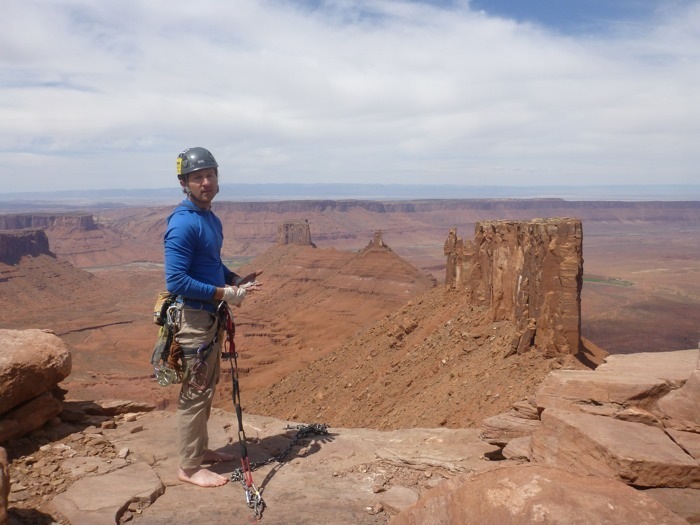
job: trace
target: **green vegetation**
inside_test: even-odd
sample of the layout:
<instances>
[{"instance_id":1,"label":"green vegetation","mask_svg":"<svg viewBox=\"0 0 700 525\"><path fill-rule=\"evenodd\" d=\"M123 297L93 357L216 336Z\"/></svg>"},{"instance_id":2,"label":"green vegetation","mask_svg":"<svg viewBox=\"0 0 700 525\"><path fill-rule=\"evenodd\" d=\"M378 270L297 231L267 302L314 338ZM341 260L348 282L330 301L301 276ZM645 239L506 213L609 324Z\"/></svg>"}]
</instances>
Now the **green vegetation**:
<instances>
[{"instance_id":1,"label":"green vegetation","mask_svg":"<svg viewBox=\"0 0 700 525\"><path fill-rule=\"evenodd\" d=\"M236 268L240 267L245 265L255 258L251 256L235 256L232 258L222 258L225 265L229 268L235 271Z\"/></svg>"},{"instance_id":2,"label":"green vegetation","mask_svg":"<svg viewBox=\"0 0 700 525\"><path fill-rule=\"evenodd\" d=\"M588 277L584 277L583 280L585 282L608 285L619 286L624 286L628 287L637 285L635 282L613 277L590 276Z\"/></svg>"}]
</instances>

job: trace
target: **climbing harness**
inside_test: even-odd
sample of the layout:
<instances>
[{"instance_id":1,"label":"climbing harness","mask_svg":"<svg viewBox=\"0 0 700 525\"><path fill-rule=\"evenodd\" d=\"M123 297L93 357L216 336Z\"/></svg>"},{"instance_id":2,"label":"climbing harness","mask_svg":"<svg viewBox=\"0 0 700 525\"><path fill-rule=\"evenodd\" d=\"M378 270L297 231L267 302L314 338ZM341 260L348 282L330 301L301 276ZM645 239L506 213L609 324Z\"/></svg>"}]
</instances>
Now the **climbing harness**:
<instances>
[{"instance_id":1,"label":"climbing harness","mask_svg":"<svg viewBox=\"0 0 700 525\"><path fill-rule=\"evenodd\" d=\"M235 332L235 324L233 320L233 315L227 303L223 301L219 304L218 311L221 327L227 334L221 343L222 353L222 359L229 361L231 367L232 387L232 395L238 422L238 438L241 449L241 468L233 470L230 479L234 482L240 482L243 486L248 507L253 509L256 519L261 519L265 507L265 503L262 497L262 491L257 488L253 482L252 471L262 466L275 462L282 463L284 458L298 441L310 434L328 434L328 426L319 424L291 426L287 425L288 430L295 427L298 431L285 450L281 453L262 462L250 463L247 448L247 442L243 426L237 360L234 338Z\"/></svg>"}]
</instances>

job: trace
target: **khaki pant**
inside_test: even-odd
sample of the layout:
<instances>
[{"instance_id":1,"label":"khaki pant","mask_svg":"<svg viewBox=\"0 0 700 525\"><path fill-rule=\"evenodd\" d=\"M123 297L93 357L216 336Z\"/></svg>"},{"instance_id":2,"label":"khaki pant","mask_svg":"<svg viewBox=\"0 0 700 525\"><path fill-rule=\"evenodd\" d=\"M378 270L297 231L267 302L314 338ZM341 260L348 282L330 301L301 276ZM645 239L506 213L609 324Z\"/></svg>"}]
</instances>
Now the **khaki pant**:
<instances>
[{"instance_id":1,"label":"khaki pant","mask_svg":"<svg viewBox=\"0 0 700 525\"><path fill-rule=\"evenodd\" d=\"M178 447L181 468L190 469L199 467L202 463L204 452L209 446L208 431L207 427L216 386L219 380L220 370L220 345L218 340L212 345L206 358L207 368L207 375L204 383L205 387L202 391L189 385L192 370L197 361L196 354L192 353L203 344L207 344L215 338L218 326L218 321L215 315L206 311L183 307L179 331L176 335L176 339L182 347L184 354L183 358L185 363L183 381L178 401L177 419Z\"/></svg>"}]
</instances>

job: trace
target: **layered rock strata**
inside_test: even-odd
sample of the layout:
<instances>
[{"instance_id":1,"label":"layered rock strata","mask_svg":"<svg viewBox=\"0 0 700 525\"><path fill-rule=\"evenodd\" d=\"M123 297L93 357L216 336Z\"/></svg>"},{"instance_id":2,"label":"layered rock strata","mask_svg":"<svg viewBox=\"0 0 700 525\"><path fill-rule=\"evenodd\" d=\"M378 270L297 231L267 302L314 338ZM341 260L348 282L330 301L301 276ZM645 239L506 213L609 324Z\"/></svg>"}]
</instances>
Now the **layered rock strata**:
<instances>
[{"instance_id":1,"label":"layered rock strata","mask_svg":"<svg viewBox=\"0 0 700 525\"><path fill-rule=\"evenodd\" d=\"M283 222L278 225L278 234L277 245L284 245L293 244L305 246L315 246L311 239L310 227L308 221L309 220L292 220Z\"/></svg>"},{"instance_id":2,"label":"layered rock strata","mask_svg":"<svg viewBox=\"0 0 700 525\"><path fill-rule=\"evenodd\" d=\"M24 256L30 256L35 257L39 255L44 254L53 256L49 249L49 242L44 230L23 230L14 232L4 231L0 232L0 262L11 265L16 263Z\"/></svg>"},{"instance_id":3,"label":"layered rock strata","mask_svg":"<svg viewBox=\"0 0 700 525\"><path fill-rule=\"evenodd\" d=\"M547 357L579 353L581 346L581 293L583 277L582 230L581 220L568 218L548 218L523 222L513 221L492 221L476 222L474 241L465 241L457 237L456 228L451 230L444 244L444 253L447 257L445 282L469 295L473 303L490 306L494 322L507 320L516 322L519 336L512 342L512 353L524 353L533 347Z\"/></svg>"},{"instance_id":4,"label":"layered rock strata","mask_svg":"<svg viewBox=\"0 0 700 525\"><path fill-rule=\"evenodd\" d=\"M527 460L535 464L561 469L574 474L612 479L646 491L694 523L700 522L700 350L691 350L609 356L595 371L569 370L554 370L544 381L531 401L515 404L510 412L485 419L481 427L481 437L486 441L503 447L503 454L506 458Z\"/></svg>"},{"instance_id":5,"label":"layered rock strata","mask_svg":"<svg viewBox=\"0 0 700 525\"><path fill-rule=\"evenodd\" d=\"M93 216L89 214L77 214L71 213L69 214L0 214L0 230L40 229L51 228L66 228L77 229L81 231L87 231L97 229Z\"/></svg>"}]
</instances>

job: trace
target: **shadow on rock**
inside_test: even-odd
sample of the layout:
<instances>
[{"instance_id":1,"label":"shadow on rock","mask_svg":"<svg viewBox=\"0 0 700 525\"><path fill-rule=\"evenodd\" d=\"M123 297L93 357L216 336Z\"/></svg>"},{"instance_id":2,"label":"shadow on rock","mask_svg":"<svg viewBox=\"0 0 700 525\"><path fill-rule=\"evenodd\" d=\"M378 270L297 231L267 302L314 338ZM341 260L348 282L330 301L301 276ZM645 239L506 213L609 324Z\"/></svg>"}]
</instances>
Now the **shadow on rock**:
<instances>
[{"instance_id":1,"label":"shadow on rock","mask_svg":"<svg viewBox=\"0 0 700 525\"><path fill-rule=\"evenodd\" d=\"M10 508L8 511L8 525L56 525L57 523L56 519L50 515L35 509L20 509Z\"/></svg>"},{"instance_id":2,"label":"shadow on rock","mask_svg":"<svg viewBox=\"0 0 700 525\"><path fill-rule=\"evenodd\" d=\"M287 425L286 430L283 434L273 435L260 439L247 439L245 443L238 442L238 452L243 456L247 455L250 462L250 470L254 471L266 465L275 464L258 487L261 494L277 472L287 463L295 459L307 457L320 451L322 445L332 441L335 436L328 431L327 425L313 423L308 425ZM232 481L241 481L245 484L243 467L239 467L231 475Z\"/></svg>"}]
</instances>

